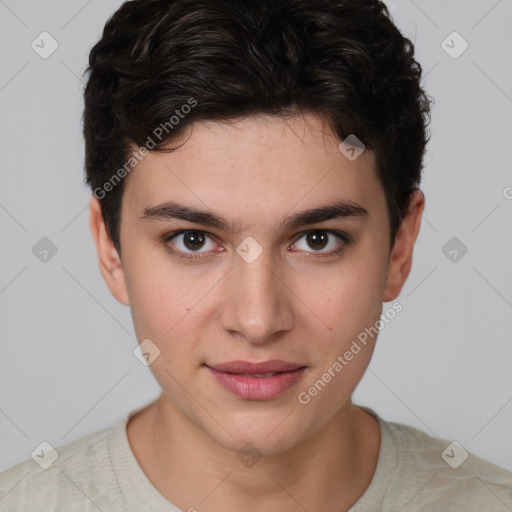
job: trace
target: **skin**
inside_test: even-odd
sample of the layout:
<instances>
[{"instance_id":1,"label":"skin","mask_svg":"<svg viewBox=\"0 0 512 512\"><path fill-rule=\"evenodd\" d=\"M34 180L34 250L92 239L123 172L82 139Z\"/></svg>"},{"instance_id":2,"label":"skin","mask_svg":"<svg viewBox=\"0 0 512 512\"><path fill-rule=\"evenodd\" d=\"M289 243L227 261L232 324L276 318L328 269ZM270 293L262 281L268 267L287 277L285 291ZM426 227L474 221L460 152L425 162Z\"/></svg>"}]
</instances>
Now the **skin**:
<instances>
[{"instance_id":1,"label":"skin","mask_svg":"<svg viewBox=\"0 0 512 512\"><path fill-rule=\"evenodd\" d=\"M374 155L368 149L352 162L338 150L339 141L316 115L308 114L287 119L260 116L227 122L203 122L192 125L179 150L165 154L149 153L128 176L123 198L120 233L122 256L117 253L107 233L96 197L90 202L90 225L97 249L101 273L115 298L130 307L138 340L151 339L161 353L149 367L163 389L160 398L130 419L127 428L128 439L141 468L158 491L180 509L204 511L347 511L369 487L377 463L381 432L375 419L351 403L351 395L366 370L374 348L375 337L305 406L296 397L313 385L364 330L378 322L384 303L396 299L409 273L424 206L424 195L416 190L391 250L385 194L375 169ZM204 366L238 359L256 362L274 359L298 362L308 367L299 382L272 400L245 400L235 396L218 383ZM177 219L140 220L143 209L172 200L206 210L240 223L241 229L234 233ZM292 214L339 200L351 201L365 208L369 215L334 219L282 231L279 221ZM338 255L331 252L344 244L334 235L329 235L324 247L312 245L304 230L339 230L352 239ZM184 235L163 243L160 238L179 229L195 229L211 236L195 251ZM264 250L252 264L241 258L235 249L250 235ZM249 442L262 456L250 467L237 456ZM181 254L200 258L182 259L169 249Z\"/></svg>"}]
</instances>

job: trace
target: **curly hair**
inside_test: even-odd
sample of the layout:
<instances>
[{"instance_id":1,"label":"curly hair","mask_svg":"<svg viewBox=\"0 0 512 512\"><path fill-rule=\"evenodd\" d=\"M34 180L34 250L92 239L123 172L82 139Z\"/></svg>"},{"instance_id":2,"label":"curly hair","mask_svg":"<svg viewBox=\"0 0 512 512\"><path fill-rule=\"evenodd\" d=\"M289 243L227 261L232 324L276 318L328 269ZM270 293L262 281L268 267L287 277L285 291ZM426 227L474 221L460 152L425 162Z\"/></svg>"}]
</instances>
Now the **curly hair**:
<instances>
[{"instance_id":1,"label":"curly hair","mask_svg":"<svg viewBox=\"0 0 512 512\"><path fill-rule=\"evenodd\" d=\"M154 151L173 151L169 146L193 123L205 120L221 121L259 114L286 116L295 113L318 113L341 140L354 133L375 154L378 174L385 192L392 244L410 203L411 193L419 187L430 118L430 100L420 85L422 69L414 57L414 44L399 32L383 2L379 0L168 0L131 0L124 3L107 21L100 39L90 51L84 98L83 131L85 142L85 181L101 201L102 214L111 240L119 253L121 204L127 161L132 159L133 146ZM118 183L111 182L117 171ZM151 136L159 135L156 144Z\"/></svg>"}]
</instances>

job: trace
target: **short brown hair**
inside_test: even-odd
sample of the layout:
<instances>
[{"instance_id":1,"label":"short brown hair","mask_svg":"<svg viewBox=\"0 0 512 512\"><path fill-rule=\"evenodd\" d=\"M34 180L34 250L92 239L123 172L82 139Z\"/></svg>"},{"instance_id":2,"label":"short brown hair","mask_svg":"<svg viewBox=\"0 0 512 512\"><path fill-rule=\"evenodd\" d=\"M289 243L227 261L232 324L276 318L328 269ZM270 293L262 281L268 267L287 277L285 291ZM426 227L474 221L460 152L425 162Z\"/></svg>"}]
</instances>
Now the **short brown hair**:
<instances>
[{"instance_id":1,"label":"short brown hair","mask_svg":"<svg viewBox=\"0 0 512 512\"><path fill-rule=\"evenodd\" d=\"M293 112L318 113L341 140L354 133L375 154L379 176L385 190L392 244L401 220L407 211L412 191L419 186L430 118L430 101L420 86L421 66L414 58L414 46L395 26L384 3L377 0L155 0L132 0L124 3L106 23L102 36L90 52L83 119L86 183L95 191L101 190L101 208L108 232L117 250L121 252L119 231L124 177L128 172L119 172L131 157L134 146L145 147L157 127L165 127L153 151L164 151L192 123L204 120L228 120L261 113L283 116ZM193 102L195 107L182 110ZM117 175L119 183L111 181Z\"/></svg>"}]
</instances>

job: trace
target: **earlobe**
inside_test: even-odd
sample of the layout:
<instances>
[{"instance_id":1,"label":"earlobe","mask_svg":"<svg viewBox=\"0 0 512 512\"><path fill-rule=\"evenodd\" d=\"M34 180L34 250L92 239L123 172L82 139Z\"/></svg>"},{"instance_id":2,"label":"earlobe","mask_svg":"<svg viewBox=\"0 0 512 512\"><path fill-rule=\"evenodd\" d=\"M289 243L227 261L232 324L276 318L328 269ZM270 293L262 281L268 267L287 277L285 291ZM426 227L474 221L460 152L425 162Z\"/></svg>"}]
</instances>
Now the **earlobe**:
<instances>
[{"instance_id":1,"label":"earlobe","mask_svg":"<svg viewBox=\"0 0 512 512\"><path fill-rule=\"evenodd\" d=\"M412 195L407 215L403 219L397 233L391 254L389 264L386 285L383 298L383 302L388 302L397 298L411 270L413 249L418 235L421 223L421 218L425 204L425 199L423 193L419 190L415 190Z\"/></svg>"},{"instance_id":2,"label":"earlobe","mask_svg":"<svg viewBox=\"0 0 512 512\"><path fill-rule=\"evenodd\" d=\"M129 305L129 300L128 296L124 271L122 263L118 253L108 233L103 217L99 201L94 195L91 199L89 207L90 219L90 227L97 251L100 271L108 287L115 298L124 305Z\"/></svg>"}]
</instances>

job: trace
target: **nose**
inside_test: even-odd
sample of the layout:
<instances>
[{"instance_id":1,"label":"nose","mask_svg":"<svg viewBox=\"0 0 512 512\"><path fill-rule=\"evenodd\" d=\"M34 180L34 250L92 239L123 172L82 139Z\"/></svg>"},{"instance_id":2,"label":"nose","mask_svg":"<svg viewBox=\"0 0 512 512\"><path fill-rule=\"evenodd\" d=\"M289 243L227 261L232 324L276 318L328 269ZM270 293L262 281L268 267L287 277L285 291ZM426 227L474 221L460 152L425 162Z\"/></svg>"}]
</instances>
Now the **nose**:
<instances>
[{"instance_id":1,"label":"nose","mask_svg":"<svg viewBox=\"0 0 512 512\"><path fill-rule=\"evenodd\" d=\"M233 268L226 277L224 301L221 305L220 320L223 329L254 344L264 344L272 342L277 338L277 334L291 329L294 323L291 292L282 278L278 276L270 255L264 251L256 260L249 263L235 253Z\"/></svg>"}]
</instances>

